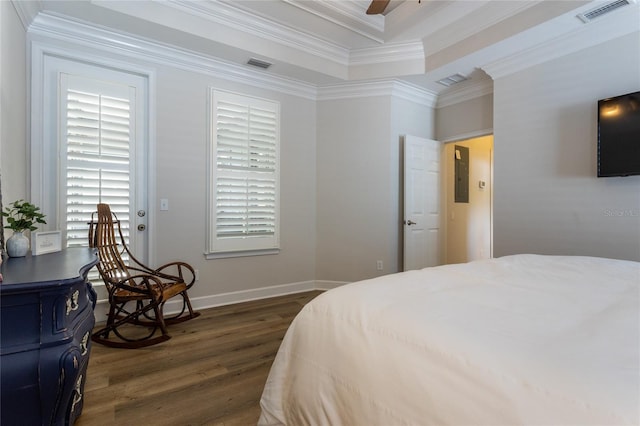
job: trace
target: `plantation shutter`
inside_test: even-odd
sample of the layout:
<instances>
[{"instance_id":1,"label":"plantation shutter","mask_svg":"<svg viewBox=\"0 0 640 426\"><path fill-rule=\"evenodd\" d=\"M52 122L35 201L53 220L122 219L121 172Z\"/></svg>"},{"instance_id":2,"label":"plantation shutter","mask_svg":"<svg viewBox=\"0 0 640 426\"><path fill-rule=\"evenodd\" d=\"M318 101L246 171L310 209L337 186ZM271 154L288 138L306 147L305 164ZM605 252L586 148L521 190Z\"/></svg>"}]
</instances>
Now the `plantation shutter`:
<instances>
[{"instance_id":1,"label":"plantation shutter","mask_svg":"<svg viewBox=\"0 0 640 426\"><path fill-rule=\"evenodd\" d=\"M88 246L87 234L88 224L98 203L107 203L120 219L123 232L128 237L130 227L129 208L131 193L130 181L131 171L131 151L133 132L132 104L134 95L129 87L120 85L92 84L86 80L64 74L61 79L62 97L62 147L64 168L61 170L63 190L66 194L65 201L61 207L61 226L65 229L67 247Z\"/></svg>"},{"instance_id":2,"label":"plantation shutter","mask_svg":"<svg viewBox=\"0 0 640 426\"><path fill-rule=\"evenodd\" d=\"M210 236L210 252L272 249L278 247L279 170L279 103L217 91L213 92L212 161L214 163L212 181L212 220Z\"/></svg>"}]
</instances>

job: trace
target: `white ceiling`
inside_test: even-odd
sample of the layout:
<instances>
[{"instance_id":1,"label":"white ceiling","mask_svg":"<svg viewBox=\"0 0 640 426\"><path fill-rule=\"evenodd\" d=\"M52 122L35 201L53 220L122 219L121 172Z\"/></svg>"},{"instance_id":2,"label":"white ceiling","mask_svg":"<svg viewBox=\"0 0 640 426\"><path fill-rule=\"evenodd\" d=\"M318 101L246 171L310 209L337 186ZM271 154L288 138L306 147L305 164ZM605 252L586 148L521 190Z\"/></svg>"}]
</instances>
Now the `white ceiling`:
<instances>
[{"instance_id":1,"label":"white ceiling","mask_svg":"<svg viewBox=\"0 0 640 426\"><path fill-rule=\"evenodd\" d=\"M601 5L601 1L559 0L393 0L384 15L365 15L370 0L80 0L68 1L47 0L37 2L37 9L44 13L86 22L244 66L249 58L256 58L273 64L266 72L321 86L340 83L395 78L402 79L437 93L443 89L436 81L451 74L460 73L466 76L483 75L478 68L564 36L594 23L584 24L575 15ZM624 14L621 9L601 19L613 19ZM633 4L631 13L639 13L638 5Z\"/></svg>"}]
</instances>

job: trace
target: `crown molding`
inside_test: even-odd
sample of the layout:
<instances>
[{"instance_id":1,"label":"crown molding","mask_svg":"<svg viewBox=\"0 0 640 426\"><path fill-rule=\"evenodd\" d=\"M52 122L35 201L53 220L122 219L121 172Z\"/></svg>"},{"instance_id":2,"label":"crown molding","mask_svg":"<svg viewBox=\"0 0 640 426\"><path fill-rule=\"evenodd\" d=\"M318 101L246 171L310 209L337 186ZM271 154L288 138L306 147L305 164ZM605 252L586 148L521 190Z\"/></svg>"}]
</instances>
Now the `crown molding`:
<instances>
[{"instance_id":1,"label":"crown molding","mask_svg":"<svg viewBox=\"0 0 640 426\"><path fill-rule=\"evenodd\" d=\"M375 47L359 49L355 49L351 51L349 65L368 65L409 60L420 60L424 61L425 57L424 52L424 47L422 41L418 41L403 43L390 43Z\"/></svg>"},{"instance_id":2,"label":"crown molding","mask_svg":"<svg viewBox=\"0 0 640 426\"><path fill-rule=\"evenodd\" d=\"M416 85L393 79L384 80L349 82L332 85L320 86L282 77L224 61L208 56L122 33L42 11L36 18L29 28L28 34L32 37L46 37L48 43L54 40L70 44L159 65L167 65L189 71L212 75L219 78L252 86L267 90L272 90L312 100L325 100L370 97L375 96L394 96L429 107L436 106L437 94ZM388 56L415 55L418 49L415 44L405 44L394 51L391 47Z\"/></svg>"},{"instance_id":3,"label":"crown molding","mask_svg":"<svg viewBox=\"0 0 640 426\"><path fill-rule=\"evenodd\" d=\"M374 81L347 83L323 86L318 89L318 101L348 99L381 96L389 96L401 98L428 107L434 107L436 100L436 94L423 88L404 82L397 80L377 80Z\"/></svg>"},{"instance_id":4,"label":"crown molding","mask_svg":"<svg viewBox=\"0 0 640 426\"><path fill-rule=\"evenodd\" d=\"M385 25L385 17L382 15L366 15L363 9L354 2L318 0L313 1L303 0L281 0L289 4L356 33L364 37L380 43L384 42L382 35Z\"/></svg>"},{"instance_id":5,"label":"crown molding","mask_svg":"<svg viewBox=\"0 0 640 426\"><path fill-rule=\"evenodd\" d=\"M317 86L281 77L223 61L204 55L136 37L46 13L40 13L29 28L28 34L43 36L64 42L83 46L94 50L98 49L112 54L123 55L132 59L147 61L159 65L170 65L184 70L213 75L219 78L269 90L273 90L308 99L315 100L317 93Z\"/></svg>"},{"instance_id":6,"label":"crown molding","mask_svg":"<svg viewBox=\"0 0 640 426\"><path fill-rule=\"evenodd\" d=\"M218 24L233 28L269 41L320 57L345 66L348 66L349 50L345 48L310 35L296 29L256 15L247 13L232 3L216 2L198 2L182 0L169 0L163 4L176 10L180 10Z\"/></svg>"},{"instance_id":7,"label":"crown molding","mask_svg":"<svg viewBox=\"0 0 640 426\"><path fill-rule=\"evenodd\" d=\"M436 105L436 108L440 108L445 107L470 100L493 93L493 81L489 78L484 78L484 79L476 81L472 79L455 85L439 94Z\"/></svg>"},{"instance_id":8,"label":"crown molding","mask_svg":"<svg viewBox=\"0 0 640 426\"><path fill-rule=\"evenodd\" d=\"M517 53L484 65L480 68L495 80L523 70L611 40L636 32L640 33L639 24L640 4L632 4L627 7L636 9L626 9L627 14L618 14L619 10L611 13L617 13L617 19L607 19L610 17L603 17L598 21L590 22L557 37L526 49L522 50Z\"/></svg>"},{"instance_id":9,"label":"crown molding","mask_svg":"<svg viewBox=\"0 0 640 426\"><path fill-rule=\"evenodd\" d=\"M29 27L35 18L41 10L41 1L27 1L11 0L12 5L16 11L25 31L27 31Z\"/></svg>"},{"instance_id":10,"label":"crown molding","mask_svg":"<svg viewBox=\"0 0 640 426\"><path fill-rule=\"evenodd\" d=\"M349 83L342 83L330 85L326 85L318 88L318 95L317 100L320 101L357 98L379 96L390 96L393 88L393 80L380 80L378 81L373 81Z\"/></svg>"},{"instance_id":11,"label":"crown molding","mask_svg":"<svg viewBox=\"0 0 640 426\"><path fill-rule=\"evenodd\" d=\"M434 108L437 100L437 93L427 90L423 88L406 82L395 80L393 89L392 96L416 103L430 108Z\"/></svg>"},{"instance_id":12,"label":"crown molding","mask_svg":"<svg viewBox=\"0 0 640 426\"><path fill-rule=\"evenodd\" d=\"M329 0L320 0L316 2L323 4L327 7L338 11L342 15L347 16L354 21L359 22L375 30L380 32L384 31L386 17L380 14L376 15L366 15L362 7L353 2ZM295 1L288 0L284 0L293 3L308 3L308 0L293 0Z\"/></svg>"}]
</instances>

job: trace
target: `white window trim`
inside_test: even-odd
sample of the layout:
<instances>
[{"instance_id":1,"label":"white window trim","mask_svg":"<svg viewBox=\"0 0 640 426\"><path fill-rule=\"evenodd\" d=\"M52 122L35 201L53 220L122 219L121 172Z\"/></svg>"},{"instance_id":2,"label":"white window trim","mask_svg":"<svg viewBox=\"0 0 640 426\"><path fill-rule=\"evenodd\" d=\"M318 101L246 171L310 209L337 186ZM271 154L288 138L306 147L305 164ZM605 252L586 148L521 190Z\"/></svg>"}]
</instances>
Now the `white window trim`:
<instances>
[{"instance_id":1,"label":"white window trim","mask_svg":"<svg viewBox=\"0 0 640 426\"><path fill-rule=\"evenodd\" d=\"M210 87L208 101L208 114L209 126L207 174L208 172L207 191L206 238L204 255L206 259L214 259L278 254L280 250L280 103L276 101L220 90ZM214 193L217 168L217 160L216 156L217 138L215 112L215 96L234 98L239 97L259 103L269 103L275 107L277 116L276 124L277 154L275 175L276 183L275 226L275 233L273 237L248 237L238 238L233 247L216 247L216 197ZM270 243L265 240L270 240Z\"/></svg>"}]
</instances>

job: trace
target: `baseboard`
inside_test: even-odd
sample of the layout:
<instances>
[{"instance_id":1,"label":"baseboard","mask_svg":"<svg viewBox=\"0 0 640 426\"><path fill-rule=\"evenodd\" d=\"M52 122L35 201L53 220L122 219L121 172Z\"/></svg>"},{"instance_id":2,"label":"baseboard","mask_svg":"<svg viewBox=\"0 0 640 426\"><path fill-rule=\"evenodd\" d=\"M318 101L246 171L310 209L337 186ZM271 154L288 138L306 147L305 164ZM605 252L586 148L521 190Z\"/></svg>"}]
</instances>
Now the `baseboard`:
<instances>
[{"instance_id":1,"label":"baseboard","mask_svg":"<svg viewBox=\"0 0 640 426\"><path fill-rule=\"evenodd\" d=\"M329 281L312 281L314 280L267 287L198 297L190 297L193 309L198 310L239 303L304 292L316 290L324 291L339 287L348 283L347 282ZM105 322L108 309L108 300L102 300L97 303L95 310L95 314L96 322ZM167 314L178 312L182 307L182 298L176 298L165 304L164 312Z\"/></svg>"},{"instance_id":2,"label":"baseboard","mask_svg":"<svg viewBox=\"0 0 640 426\"><path fill-rule=\"evenodd\" d=\"M315 281L315 290L329 290L348 284L348 282L334 281L327 281L317 280L319 281Z\"/></svg>"},{"instance_id":3,"label":"baseboard","mask_svg":"<svg viewBox=\"0 0 640 426\"><path fill-rule=\"evenodd\" d=\"M293 283L268 287L246 290L192 298L190 299L195 310L245 302L273 297L315 290L315 281L305 281L303 282ZM174 304L178 310L181 303L177 300ZM168 302L165 306L168 312L170 312L171 307Z\"/></svg>"}]
</instances>

